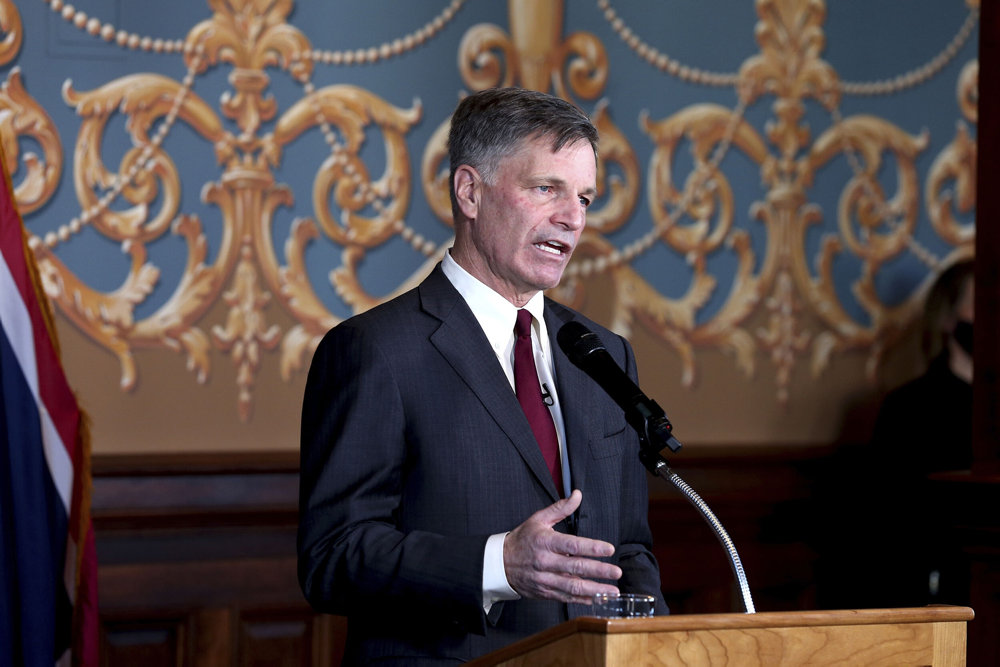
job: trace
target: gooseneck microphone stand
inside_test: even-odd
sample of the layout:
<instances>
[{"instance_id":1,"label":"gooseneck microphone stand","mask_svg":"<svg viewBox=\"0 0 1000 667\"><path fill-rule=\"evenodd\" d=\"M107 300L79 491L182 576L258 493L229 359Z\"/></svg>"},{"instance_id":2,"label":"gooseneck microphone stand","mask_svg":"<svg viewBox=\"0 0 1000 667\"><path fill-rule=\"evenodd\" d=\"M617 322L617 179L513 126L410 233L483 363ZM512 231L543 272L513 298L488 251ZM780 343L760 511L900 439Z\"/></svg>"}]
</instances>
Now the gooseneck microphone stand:
<instances>
[{"instance_id":1,"label":"gooseneck microphone stand","mask_svg":"<svg viewBox=\"0 0 1000 667\"><path fill-rule=\"evenodd\" d=\"M639 458L648 470L655 475L671 483L693 504L709 525L728 554L731 568L737 580L746 613L750 614L755 613L755 609L748 583L740 558L733 542L724 527L703 499L682 479L670 467L657 448L653 447L645 433L639 433L641 447ZM667 445L675 452L680 449L680 443L672 435Z\"/></svg>"},{"instance_id":2,"label":"gooseneck microphone stand","mask_svg":"<svg viewBox=\"0 0 1000 667\"><path fill-rule=\"evenodd\" d=\"M558 344L570 361L594 379L623 410L626 421L637 432L640 442L640 460L651 473L674 484L704 517L726 550L739 585L746 613L755 613L745 573L732 540L712 511L693 489L671 470L660 453L665 447L676 453L682 446L672 434L673 428L661 407L647 397L610 356L599 337L579 322L570 320L560 328L557 335Z\"/></svg>"}]
</instances>

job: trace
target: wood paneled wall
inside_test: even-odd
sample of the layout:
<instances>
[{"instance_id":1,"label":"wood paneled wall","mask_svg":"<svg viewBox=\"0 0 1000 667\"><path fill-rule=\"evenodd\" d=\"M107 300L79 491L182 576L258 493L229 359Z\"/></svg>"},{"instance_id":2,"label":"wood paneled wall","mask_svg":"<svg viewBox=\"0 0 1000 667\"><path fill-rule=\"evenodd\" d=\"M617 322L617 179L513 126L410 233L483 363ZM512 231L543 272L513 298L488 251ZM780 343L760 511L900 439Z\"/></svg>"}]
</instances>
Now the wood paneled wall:
<instances>
[{"instance_id":1,"label":"wood paneled wall","mask_svg":"<svg viewBox=\"0 0 1000 667\"><path fill-rule=\"evenodd\" d=\"M314 613L304 601L296 580L297 457L288 453L254 454L100 457L95 458L93 507L99 564L102 664L118 666L337 665L343 650L346 619ZM907 554L879 553L871 529L862 451L842 448L835 454L814 448L690 447L670 459L675 471L702 496L729 532L745 566L757 611L773 611L902 606L882 593L873 562L891 563ZM666 481L651 478L650 519L665 595L674 613L742 612L742 602L724 550L695 508ZM995 515L1000 479L953 473L938 480L960 549L967 555L972 579L970 599L978 616L969 626L969 665L1000 655L994 624L1000 615L1000 534Z\"/></svg>"},{"instance_id":2,"label":"wood paneled wall","mask_svg":"<svg viewBox=\"0 0 1000 667\"><path fill-rule=\"evenodd\" d=\"M95 458L93 508L99 564L102 664L118 666L337 665L343 650L346 619L313 613L301 595L295 573L295 535L297 518L298 460L290 453L100 457ZM748 576L757 610L764 611L901 606L881 593L870 563L898 557L874 552L866 531L867 491L856 472L864 467L863 451L842 448L836 455L813 448L689 448L670 459L675 469L708 503L733 538ZM674 613L741 612L742 602L724 550L696 510L666 481L650 478L650 519L665 595ZM992 664L1000 649L994 626L1000 615L1000 534L995 515L1000 479L952 473L938 480L961 549L968 557L972 579L970 600L978 616L969 626L969 664Z\"/></svg>"},{"instance_id":3,"label":"wood paneled wall","mask_svg":"<svg viewBox=\"0 0 1000 667\"><path fill-rule=\"evenodd\" d=\"M314 614L304 601L296 581L297 457L286 454L100 457L95 460L93 509L98 547L103 664L112 665L328 665L338 662L346 627L345 619ZM676 471L702 495L730 531L746 567L758 610L815 609L817 551L798 536L797 524L810 497L807 461L785 452L736 452L719 450L706 457L686 452ZM652 478L650 516L663 573L664 591L675 613L743 611L734 580L721 546L696 510L665 481Z\"/></svg>"},{"instance_id":4,"label":"wood paneled wall","mask_svg":"<svg viewBox=\"0 0 1000 667\"><path fill-rule=\"evenodd\" d=\"M297 462L290 454L245 456L99 457L95 459L93 513L98 544L102 664L151 667L162 665L329 665L336 663L345 627L343 619L314 614L302 598L296 579L295 540L297 513Z\"/></svg>"}]
</instances>

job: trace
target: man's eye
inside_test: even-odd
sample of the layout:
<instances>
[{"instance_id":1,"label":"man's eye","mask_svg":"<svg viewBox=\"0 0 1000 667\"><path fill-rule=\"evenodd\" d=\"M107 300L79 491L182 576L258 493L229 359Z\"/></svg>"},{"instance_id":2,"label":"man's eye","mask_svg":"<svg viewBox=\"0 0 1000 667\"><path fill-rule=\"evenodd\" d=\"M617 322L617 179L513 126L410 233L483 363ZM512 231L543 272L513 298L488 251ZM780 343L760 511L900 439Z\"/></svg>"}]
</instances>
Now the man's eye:
<instances>
[{"instance_id":1,"label":"man's eye","mask_svg":"<svg viewBox=\"0 0 1000 667\"><path fill-rule=\"evenodd\" d=\"M591 204L591 200L587 197L581 196L579 199L581 204L586 208Z\"/></svg>"},{"instance_id":2,"label":"man's eye","mask_svg":"<svg viewBox=\"0 0 1000 667\"><path fill-rule=\"evenodd\" d=\"M549 192L552 190L552 186L548 185L538 185L538 190L542 192Z\"/></svg>"}]
</instances>

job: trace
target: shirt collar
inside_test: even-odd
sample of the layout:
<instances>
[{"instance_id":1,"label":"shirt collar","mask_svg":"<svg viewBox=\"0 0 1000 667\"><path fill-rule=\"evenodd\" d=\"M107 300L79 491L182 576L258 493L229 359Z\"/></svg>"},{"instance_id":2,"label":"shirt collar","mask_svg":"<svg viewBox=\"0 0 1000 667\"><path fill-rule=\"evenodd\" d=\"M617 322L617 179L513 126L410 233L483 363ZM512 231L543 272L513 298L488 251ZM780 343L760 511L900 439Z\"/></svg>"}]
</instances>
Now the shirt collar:
<instances>
[{"instance_id":1,"label":"shirt collar","mask_svg":"<svg viewBox=\"0 0 1000 667\"><path fill-rule=\"evenodd\" d=\"M505 298L470 274L453 259L449 249L442 261L442 269L446 276L467 303L494 348L503 349L512 338L516 315L518 309ZM544 294L538 291L524 307L533 314L535 331L541 341L547 341L547 331L544 320Z\"/></svg>"}]
</instances>

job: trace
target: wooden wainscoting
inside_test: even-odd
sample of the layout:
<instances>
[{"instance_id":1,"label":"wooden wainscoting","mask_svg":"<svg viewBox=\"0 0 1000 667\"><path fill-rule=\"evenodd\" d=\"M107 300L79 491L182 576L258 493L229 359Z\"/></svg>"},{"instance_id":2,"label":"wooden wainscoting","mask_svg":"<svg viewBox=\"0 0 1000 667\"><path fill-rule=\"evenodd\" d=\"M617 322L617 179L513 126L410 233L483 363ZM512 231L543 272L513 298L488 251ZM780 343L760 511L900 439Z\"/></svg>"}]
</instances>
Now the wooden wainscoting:
<instances>
[{"instance_id":1,"label":"wooden wainscoting","mask_svg":"<svg viewBox=\"0 0 1000 667\"><path fill-rule=\"evenodd\" d=\"M329 665L338 663L346 625L344 619L312 613L297 585L295 561L298 474L297 456L282 454L217 456L95 457L93 508L99 566L102 664L119 666L256 665Z\"/></svg>"},{"instance_id":2,"label":"wooden wainscoting","mask_svg":"<svg viewBox=\"0 0 1000 667\"><path fill-rule=\"evenodd\" d=\"M95 457L93 508L99 564L102 664L118 666L259 665L335 665L340 661L346 624L343 618L314 614L303 599L296 580L295 537L297 514L298 458L296 453ZM817 609L818 550L808 537L814 517L815 482L809 470L823 454L807 448L687 448L670 461L678 473L707 501L732 536L745 566L758 611ZM742 611L742 603L722 547L696 510L667 482L651 478L650 518L667 599L675 613Z\"/></svg>"}]
</instances>

